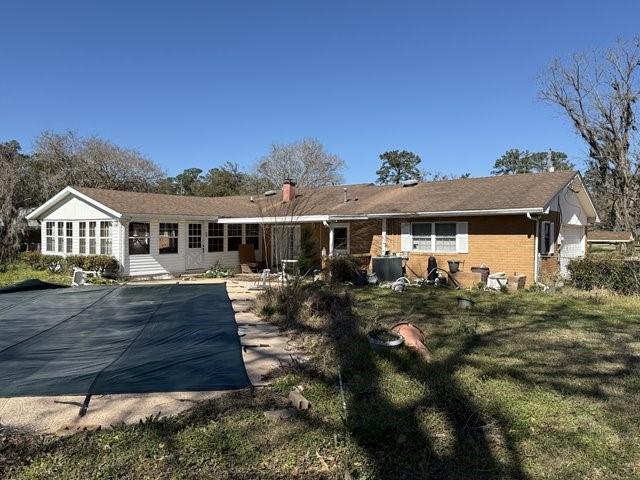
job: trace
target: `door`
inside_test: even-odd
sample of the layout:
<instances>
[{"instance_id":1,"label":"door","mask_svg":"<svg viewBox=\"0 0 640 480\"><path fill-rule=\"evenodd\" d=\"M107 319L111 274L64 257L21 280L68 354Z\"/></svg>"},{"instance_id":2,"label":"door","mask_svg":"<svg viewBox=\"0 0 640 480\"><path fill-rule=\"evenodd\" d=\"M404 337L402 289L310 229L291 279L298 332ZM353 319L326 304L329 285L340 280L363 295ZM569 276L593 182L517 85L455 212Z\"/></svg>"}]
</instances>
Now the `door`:
<instances>
[{"instance_id":1,"label":"door","mask_svg":"<svg viewBox=\"0 0 640 480\"><path fill-rule=\"evenodd\" d=\"M336 255L345 255L349 253L350 248L349 241L349 224L337 224L333 226L333 247L332 252Z\"/></svg>"},{"instance_id":2,"label":"door","mask_svg":"<svg viewBox=\"0 0 640 480\"><path fill-rule=\"evenodd\" d=\"M202 236L203 232L203 223L188 223L188 231L186 261L186 270L196 270L204 268L204 245Z\"/></svg>"},{"instance_id":3,"label":"door","mask_svg":"<svg viewBox=\"0 0 640 480\"><path fill-rule=\"evenodd\" d=\"M585 232L584 226L566 225L562 225L560 229L560 238L561 238L559 254L560 271L560 275L565 278L569 278L568 266L571 260L584 256L585 250L584 238Z\"/></svg>"},{"instance_id":4,"label":"door","mask_svg":"<svg viewBox=\"0 0 640 480\"><path fill-rule=\"evenodd\" d=\"M300 225L276 225L272 227L272 266L280 268L282 264L282 260L295 260L299 258L300 254Z\"/></svg>"}]
</instances>

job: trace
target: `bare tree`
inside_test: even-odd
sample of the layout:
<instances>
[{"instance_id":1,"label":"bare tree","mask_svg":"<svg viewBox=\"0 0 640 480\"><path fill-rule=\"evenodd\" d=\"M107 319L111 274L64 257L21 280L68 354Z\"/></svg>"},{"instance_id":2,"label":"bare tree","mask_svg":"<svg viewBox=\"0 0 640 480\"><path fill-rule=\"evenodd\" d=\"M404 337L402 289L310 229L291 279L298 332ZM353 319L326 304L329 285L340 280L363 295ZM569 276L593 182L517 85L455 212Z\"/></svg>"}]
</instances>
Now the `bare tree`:
<instances>
[{"instance_id":1,"label":"bare tree","mask_svg":"<svg viewBox=\"0 0 640 480\"><path fill-rule=\"evenodd\" d=\"M35 150L33 154L34 168L39 172L42 200L48 198L66 186L71 185L134 191L152 191L165 176L160 167L151 160L134 150L118 146L109 141L96 137L80 138L73 132L58 133L44 132L35 140Z\"/></svg>"},{"instance_id":2,"label":"bare tree","mask_svg":"<svg viewBox=\"0 0 640 480\"><path fill-rule=\"evenodd\" d=\"M344 168L344 161L336 155L326 151L324 147L318 140L311 138L307 138L290 144L275 144L271 145L269 153L260 160L256 168L257 175L265 179L274 188L279 187L284 179L289 178L297 179L298 185L305 187L313 187L340 184L343 179L342 172Z\"/></svg>"},{"instance_id":3,"label":"bare tree","mask_svg":"<svg viewBox=\"0 0 640 480\"><path fill-rule=\"evenodd\" d=\"M556 59L550 65L546 74L541 81L541 95L543 99L560 107L589 148L588 168L586 178L593 192L606 226L613 228L637 231L640 217L638 210L639 190L639 142L637 130L636 110L640 87L640 37L628 42L620 41L609 50L573 55L567 63Z\"/></svg>"}]
</instances>

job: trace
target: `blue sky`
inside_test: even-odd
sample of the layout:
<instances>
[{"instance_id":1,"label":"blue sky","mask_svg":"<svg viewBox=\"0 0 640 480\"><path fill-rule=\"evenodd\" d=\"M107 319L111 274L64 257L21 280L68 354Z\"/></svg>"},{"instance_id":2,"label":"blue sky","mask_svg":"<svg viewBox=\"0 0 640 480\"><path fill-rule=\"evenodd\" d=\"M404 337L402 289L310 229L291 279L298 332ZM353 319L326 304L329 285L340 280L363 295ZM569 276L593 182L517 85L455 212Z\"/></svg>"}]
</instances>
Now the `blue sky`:
<instances>
[{"instance_id":1,"label":"blue sky","mask_svg":"<svg viewBox=\"0 0 640 480\"><path fill-rule=\"evenodd\" d=\"M536 78L553 57L610 45L618 38L639 34L640 3L635 1L495 1L387 2L307 1L203 2L115 1L15 1L3 3L0 33L0 141L17 139L28 152L36 135L43 130L74 130L83 135L95 134L125 146L135 148L157 161L171 175L193 165L207 169L232 160L249 169L273 142L288 142L311 135L347 162L347 182L374 181L381 151L406 148L422 155L424 168L451 173L488 174L495 159L509 148L564 150L579 164L587 151L557 110L537 100Z\"/></svg>"}]
</instances>

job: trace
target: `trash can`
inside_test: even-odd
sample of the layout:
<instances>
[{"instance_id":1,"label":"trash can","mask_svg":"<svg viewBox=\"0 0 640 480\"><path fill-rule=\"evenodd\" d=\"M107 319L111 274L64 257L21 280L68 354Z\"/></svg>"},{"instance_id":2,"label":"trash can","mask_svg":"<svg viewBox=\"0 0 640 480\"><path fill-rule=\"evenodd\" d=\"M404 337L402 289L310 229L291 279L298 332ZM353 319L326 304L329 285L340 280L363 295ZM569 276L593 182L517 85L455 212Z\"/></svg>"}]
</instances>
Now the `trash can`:
<instances>
[{"instance_id":1,"label":"trash can","mask_svg":"<svg viewBox=\"0 0 640 480\"><path fill-rule=\"evenodd\" d=\"M456 273L459 271L459 267L461 262L458 260L448 260L448 265L450 274L451 273Z\"/></svg>"}]
</instances>

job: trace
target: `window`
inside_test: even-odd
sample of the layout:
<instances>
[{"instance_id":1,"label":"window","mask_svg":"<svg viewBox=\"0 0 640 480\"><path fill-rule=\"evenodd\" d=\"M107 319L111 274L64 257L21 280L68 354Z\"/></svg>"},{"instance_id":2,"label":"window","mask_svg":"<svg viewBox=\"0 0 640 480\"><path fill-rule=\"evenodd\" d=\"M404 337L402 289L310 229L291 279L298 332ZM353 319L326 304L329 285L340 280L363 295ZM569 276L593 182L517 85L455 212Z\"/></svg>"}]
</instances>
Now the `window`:
<instances>
[{"instance_id":1,"label":"window","mask_svg":"<svg viewBox=\"0 0 640 480\"><path fill-rule=\"evenodd\" d=\"M198 223L194 224L188 224L188 248L202 248L202 224Z\"/></svg>"},{"instance_id":2,"label":"window","mask_svg":"<svg viewBox=\"0 0 640 480\"><path fill-rule=\"evenodd\" d=\"M333 230L334 231L333 236L334 236L333 243L333 248L334 252L344 253L348 252L349 248L348 231L348 227L344 226L335 226Z\"/></svg>"},{"instance_id":3,"label":"window","mask_svg":"<svg viewBox=\"0 0 640 480\"><path fill-rule=\"evenodd\" d=\"M129 254L133 255L150 254L150 232L149 223L133 222L129 224Z\"/></svg>"},{"instance_id":4,"label":"window","mask_svg":"<svg viewBox=\"0 0 640 480\"><path fill-rule=\"evenodd\" d=\"M96 223L95 221L93 222L89 222L89 254L93 255L96 254Z\"/></svg>"},{"instance_id":5,"label":"window","mask_svg":"<svg viewBox=\"0 0 640 480\"><path fill-rule=\"evenodd\" d=\"M72 253L73 249L73 223L71 222L66 222L66 253Z\"/></svg>"},{"instance_id":6,"label":"window","mask_svg":"<svg viewBox=\"0 0 640 480\"><path fill-rule=\"evenodd\" d=\"M454 222L417 222L411 224L411 244L409 245L413 251L419 251L439 253L453 253L457 252L457 224ZM466 252L466 246L462 246L462 251ZM466 229L460 233L466 235Z\"/></svg>"},{"instance_id":7,"label":"window","mask_svg":"<svg viewBox=\"0 0 640 480\"><path fill-rule=\"evenodd\" d=\"M63 251L64 253L64 222L58 222L57 227L57 236L58 234L57 243L57 251L62 253Z\"/></svg>"},{"instance_id":8,"label":"window","mask_svg":"<svg viewBox=\"0 0 640 480\"><path fill-rule=\"evenodd\" d=\"M432 239L432 223L412 223L412 250L423 251L429 252L433 251L431 243Z\"/></svg>"},{"instance_id":9,"label":"window","mask_svg":"<svg viewBox=\"0 0 640 480\"><path fill-rule=\"evenodd\" d=\"M553 223L548 221L543 221L542 224L541 240L540 247L540 253L546 255L554 253L554 240Z\"/></svg>"},{"instance_id":10,"label":"window","mask_svg":"<svg viewBox=\"0 0 640 480\"><path fill-rule=\"evenodd\" d=\"M447 252L456 253L456 223L435 223L435 252Z\"/></svg>"},{"instance_id":11,"label":"window","mask_svg":"<svg viewBox=\"0 0 640 480\"><path fill-rule=\"evenodd\" d=\"M79 254L86 254L86 222L79 222L79 234L78 232L79 238Z\"/></svg>"},{"instance_id":12,"label":"window","mask_svg":"<svg viewBox=\"0 0 640 480\"><path fill-rule=\"evenodd\" d=\"M178 223L160 223L159 228L159 254L167 254L178 253Z\"/></svg>"},{"instance_id":13,"label":"window","mask_svg":"<svg viewBox=\"0 0 640 480\"><path fill-rule=\"evenodd\" d=\"M100 255L112 255L112 249L111 226L111 221L100 221Z\"/></svg>"},{"instance_id":14,"label":"window","mask_svg":"<svg viewBox=\"0 0 640 480\"><path fill-rule=\"evenodd\" d=\"M51 252L55 252L55 240L54 236L55 222L46 222L46 228L45 232L46 240L46 251Z\"/></svg>"},{"instance_id":15,"label":"window","mask_svg":"<svg viewBox=\"0 0 640 480\"><path fill-rule=\"evenodd\" d=\"M228 242L228 251L238 251L239 246L242 242L242 224L229 224L227 232Z\"/></svg>"},{"instance_id":16,"label":"window","mask_svg":"<svg viewBox=\"0 0 640 480\"><path fill-rule=\"evenodd\" d=\"M245 244L252 244L255 250L259 250L260 247L259 226L258 224L247 224L245 227Z\"/></svg>"},{"instance_id":17,"label":"window","mask_svg":"<svg viewBox=\"0 0 640 480\"><path fill-rule=\"evenodd\" d=\"M224 224L214 223L208 223L208 252L224 252Z\"/></svg>"}]
</instances>

